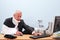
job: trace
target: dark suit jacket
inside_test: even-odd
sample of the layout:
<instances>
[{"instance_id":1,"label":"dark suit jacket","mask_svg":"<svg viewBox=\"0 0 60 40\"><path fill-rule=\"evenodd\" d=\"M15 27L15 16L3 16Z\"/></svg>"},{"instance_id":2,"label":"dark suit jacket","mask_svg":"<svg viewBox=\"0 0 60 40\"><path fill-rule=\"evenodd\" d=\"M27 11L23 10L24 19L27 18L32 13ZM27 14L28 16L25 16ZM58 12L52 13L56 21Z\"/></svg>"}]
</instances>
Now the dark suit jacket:
<instances>
[{"instance_id":1,"label":"dark suit jacket","mask_svg":"<svg viewBox=\"0 0 60 40\"><path fill-rule=\"evenodd\" d=\"M31 34L34 29L34 28L31 27L25 24L23 20L20 20L20 22L17 27L18 27L18 31L20 31L25 34ZM12 21L12 18L7 18L4 23L4 25L5 25L11 28L14 28L15 26ZM24 27L25 31L23 32L22 30Z\"/></svg>"}]
</instances>

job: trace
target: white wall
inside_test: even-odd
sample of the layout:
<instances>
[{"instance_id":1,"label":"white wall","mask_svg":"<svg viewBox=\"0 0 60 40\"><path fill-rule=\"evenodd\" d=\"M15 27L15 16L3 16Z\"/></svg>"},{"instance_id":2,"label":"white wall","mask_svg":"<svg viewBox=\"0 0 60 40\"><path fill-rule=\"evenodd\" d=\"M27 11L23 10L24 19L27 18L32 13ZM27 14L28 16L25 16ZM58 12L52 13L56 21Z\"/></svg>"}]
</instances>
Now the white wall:
<instances>
[{"instance_id":1,"label":"white wall","mask_svg":"<svg viewBox=\"0 0 60 40\"><path fill-rule=\"evenodd\" d=\"M33 27L38 27L38 21L37 20L39 19L43 21L44 28L46 28L49 21L54 21L54 16L59 16L60 14L60 0L0 0L0 30L5 19L12 16L16 9L17 10L18 9L22 11L23 13L22 19L23 18L25 22L25 23Z\"/></svg>"}]
</instances>

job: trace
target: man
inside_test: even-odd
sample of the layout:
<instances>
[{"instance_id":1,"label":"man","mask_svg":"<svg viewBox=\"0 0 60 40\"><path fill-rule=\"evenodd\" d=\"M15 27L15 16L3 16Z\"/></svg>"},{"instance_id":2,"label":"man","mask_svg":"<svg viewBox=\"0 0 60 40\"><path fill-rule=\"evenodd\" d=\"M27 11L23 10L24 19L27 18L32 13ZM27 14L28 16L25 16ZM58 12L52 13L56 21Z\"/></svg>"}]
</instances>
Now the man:
<instances>
[{"instance_id":1,"label":"man","mask_svg":"<svg viewBox=\"0 0 60 40\"><path fill-rule=\"evenodd\" d=\"M28 34L32 34L32 33L34 29L35 28L30 27L24 23L25 22L21 19L22 15L22 12L19 10L17 10L13 15L13 17L9 18L6 19L3 25L1 33L4 34L12 34L19 35ZM23 27L25 30L26 31L22 31Z\"/></svg>"}]
</instances>

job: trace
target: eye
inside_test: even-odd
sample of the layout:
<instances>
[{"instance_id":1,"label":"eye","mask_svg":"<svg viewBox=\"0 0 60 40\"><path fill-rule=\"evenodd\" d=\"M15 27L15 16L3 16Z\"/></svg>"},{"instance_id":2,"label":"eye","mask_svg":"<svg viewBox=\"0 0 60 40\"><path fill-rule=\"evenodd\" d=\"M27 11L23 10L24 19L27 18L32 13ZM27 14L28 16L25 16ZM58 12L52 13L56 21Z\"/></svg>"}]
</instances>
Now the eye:
<instances>
[{"instance_id":1,"label":"eye","mask_svg":"<svg viewBox=\"0 0 60 40\"><path fill-rule=\"evenodd\" d=\"M18 16L16 17L20 17L22 16Z\"/></svg>"},{"instance_id":2,"label":"eye","mask_svg":"<svg viewBox=\"0 0 60 40\"><path fill-rule=\"evenodd\" d=\"M21 17L21 16L20 15L20 17Z\"/></svg>"}]
</instances>

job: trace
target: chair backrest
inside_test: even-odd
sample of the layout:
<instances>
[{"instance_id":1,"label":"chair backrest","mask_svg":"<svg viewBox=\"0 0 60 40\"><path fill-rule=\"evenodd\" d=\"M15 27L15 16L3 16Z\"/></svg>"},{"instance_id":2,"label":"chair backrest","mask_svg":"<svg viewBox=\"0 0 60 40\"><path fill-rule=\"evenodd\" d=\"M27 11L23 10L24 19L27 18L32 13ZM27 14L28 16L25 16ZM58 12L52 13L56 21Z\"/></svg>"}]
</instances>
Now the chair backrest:
<instances>
[{"instance_id":1,"label":"chair backrest","mask_svg":"<svg viewBox=\"0 0 60 40\"><path fill-rule=\"evenodd\" d=\"M54 28L53 32L55 32L60 31L60 16L55 16Z\"/></svg>"}]
</instances>

